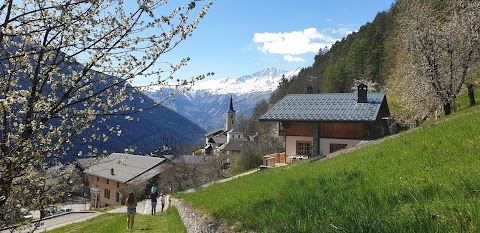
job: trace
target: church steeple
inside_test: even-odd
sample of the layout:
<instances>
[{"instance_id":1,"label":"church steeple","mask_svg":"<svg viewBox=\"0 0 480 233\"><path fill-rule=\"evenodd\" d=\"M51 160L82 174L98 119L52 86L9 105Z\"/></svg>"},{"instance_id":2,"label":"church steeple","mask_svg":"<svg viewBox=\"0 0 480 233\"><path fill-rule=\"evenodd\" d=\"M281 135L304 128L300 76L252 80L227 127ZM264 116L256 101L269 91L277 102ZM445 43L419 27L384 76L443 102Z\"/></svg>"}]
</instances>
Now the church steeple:
<instances>
[{"instance_id":1,"label":"church steeple","mask_svg":"<svg viewBox=\"0 0 480 233\"><path fill-rule=\"evenodd\" d=\"M225 127L226 131L227 132L234 128L235 126L236 114L234 109L233 108L233 98L231 95L230 100L229 110L226 113L226 123Z\"/></svg>"},{"instance_id":2,"label":"church steeple","mask_svg":"<svg viewBox=\"0 0 480 233\"><path fill-rule=\"evenodd\" d=\"M235 112L233 108L233 102L232 95L230 99L229 112Z\"/></svg>"}]
</instances>

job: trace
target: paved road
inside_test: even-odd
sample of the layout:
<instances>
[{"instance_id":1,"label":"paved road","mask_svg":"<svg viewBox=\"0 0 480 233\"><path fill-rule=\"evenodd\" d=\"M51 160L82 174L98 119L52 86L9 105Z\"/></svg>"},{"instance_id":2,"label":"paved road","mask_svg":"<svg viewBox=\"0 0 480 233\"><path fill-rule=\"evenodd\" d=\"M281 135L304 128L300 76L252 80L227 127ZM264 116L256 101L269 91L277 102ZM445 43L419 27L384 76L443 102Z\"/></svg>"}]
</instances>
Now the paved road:
<instances>
[{"instance_id":1,"label":"paved road","mask_svg":"<svg viewBox=\"0 0 480 233\"><path fill-rule=\"evenodd\" d=\"M42 232L50 230L70 224L87 220L95 217L103 213L100 212L73 212L71 213L53 217L42 221L42 226L38 227L36 231L37 232ZM14 232L24 233L29 232L32 230L28 228L20 231L16 231ZM8 230L3 230L5 231L0 231L2 233L6 233L11 231Z\"/></svg>"}]
</instances>

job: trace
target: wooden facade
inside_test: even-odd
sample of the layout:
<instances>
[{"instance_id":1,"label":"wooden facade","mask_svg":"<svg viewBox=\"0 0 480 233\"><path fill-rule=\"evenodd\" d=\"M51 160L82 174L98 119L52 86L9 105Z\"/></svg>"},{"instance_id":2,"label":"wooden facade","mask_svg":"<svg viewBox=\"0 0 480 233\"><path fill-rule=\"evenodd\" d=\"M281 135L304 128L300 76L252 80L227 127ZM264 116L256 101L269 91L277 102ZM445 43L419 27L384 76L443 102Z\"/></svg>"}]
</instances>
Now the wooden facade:
<instances>
[{"instance_id":1,"label":"wooden facade","mask_svg":"<svg viewBox=\"0 0 480 233\"><path fill-rule=\"evenodd\" d=\"M375 138L383 136L381 126L381 124L377 124L368 122L318 122L319 130L319 137L322 138L354 139L361 139ZM282 132L284 136L300 136L313 137L314 129L316 122L282 122L281 132Z\"/></svg>"},{"instance_id":2,"label":"wooden facade","mask_svg":"<svg viewBox=\"0 0 480 233\"><path fill-rule=\"evenodd\" d=\"M280 127L279 134L285 136L286 144L285 151L290 151L289 156L292 156L290 149L287 149L287 143L289 143L288 148L295 147L295 155L308 156L324 155L344 148L348 146L354 145L364 140L371 140L385 136L389 132L386 132L387 128L383 125L380 117L379 116L375 122L349 122L345 121L329 122L305 122L297 121L281 122Z\"/></svg>"}]
</instances>

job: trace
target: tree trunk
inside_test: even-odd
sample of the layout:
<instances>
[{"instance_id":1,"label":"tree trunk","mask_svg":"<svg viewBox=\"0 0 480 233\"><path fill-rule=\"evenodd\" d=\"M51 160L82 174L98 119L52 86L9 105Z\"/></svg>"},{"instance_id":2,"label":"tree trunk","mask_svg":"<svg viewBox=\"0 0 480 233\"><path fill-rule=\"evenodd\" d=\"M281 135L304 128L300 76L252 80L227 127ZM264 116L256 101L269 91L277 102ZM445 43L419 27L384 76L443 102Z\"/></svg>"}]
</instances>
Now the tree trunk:
<instances>
[{"instance_id":1,"label":"tree trunk","mask_svg":"<svg viewBox=\"0 0 480 233\"><path fill-rule=\"evenodd\" d=\"M474 91L474 85L470 83L468 83L467 86L469 99L470 101L470 106L474 106L476 104L475 100Z\"/></svg>"},{"instance_id":2,"label":"tree trunk","mask_svg":"<svg viewBox=\"0 0 480 233\"><path fill-rule=\"evenodd\" d=\"M444 112L446 116L451 114L451 104L449 103L444 103L444 107L442 108L444 108Z\"/></svg>"}]
</instances>

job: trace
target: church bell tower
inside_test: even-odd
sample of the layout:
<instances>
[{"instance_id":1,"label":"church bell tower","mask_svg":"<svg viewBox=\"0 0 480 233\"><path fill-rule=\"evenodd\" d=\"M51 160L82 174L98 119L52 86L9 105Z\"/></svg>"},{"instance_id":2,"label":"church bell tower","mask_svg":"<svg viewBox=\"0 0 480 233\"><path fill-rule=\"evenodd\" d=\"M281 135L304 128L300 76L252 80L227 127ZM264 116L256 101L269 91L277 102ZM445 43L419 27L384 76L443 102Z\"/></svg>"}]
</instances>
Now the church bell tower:
<instances>
[{"instance_id":1,"label":"church bell tower","mask_svg":"<svg viewBox=\"0 0 480 233\"><path fill-rule=\"evenodd\" d=\"M229 109L226 113L226 123L225 127L226 133L235 127L236 114L233 108L233 102L232 97L231 95Z\"/></svg>"}]
</instances>

